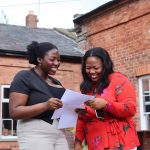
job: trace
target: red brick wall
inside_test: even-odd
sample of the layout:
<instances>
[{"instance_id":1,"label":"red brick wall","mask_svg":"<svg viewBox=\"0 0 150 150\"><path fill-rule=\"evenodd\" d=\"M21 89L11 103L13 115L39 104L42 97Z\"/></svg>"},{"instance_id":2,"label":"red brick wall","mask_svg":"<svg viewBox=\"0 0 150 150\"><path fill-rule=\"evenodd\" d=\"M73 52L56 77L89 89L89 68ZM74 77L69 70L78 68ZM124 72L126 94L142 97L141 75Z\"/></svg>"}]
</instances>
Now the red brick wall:
<instances>
[{"instance_id":1,"label":"red brick wall","mask_svg":"<svg viewBox=\"0 0 150 150\"><path fill-rule=\"evenodd\" d=\"M10 84L13 78L17 72L23 69L27 69L33 66L27 63L29 62L25 59L21 58L3 57L0 57L0 78L0 84ZM54 78L56 78L61 81L61 82L64 86L65 87L74 90L79 91L79 84L81 80L80 71L80 64L78 63L64 62L62 61L58 71Z\"/></svg>"},{"instance_id":2,"label":"red brick wall","mask_svg":"<svg viewBox=\"0 0 150 150\"><path fill-rule=\"evenodd\" d=\"M99 46L104 48L109 51L115 65L115 69L122 72L128 76L131 80L135 87L137 91L137 114L135 118L137 125L137 129L141 128L140 127L139 117L138 92L138 76L144 75L146 74L150 74L150 0L131 0L123 4L112 9L107 10L103 13L96 14L89 18L86 18L85 22L81 22L82 33L79 34L79 38L84 39L79 42L80 47L86 50L92 47Z\"/></svg>"},{"instance_id":3,"label":"red brick wall","mask_svg":"<svg viewBox=\"0 0 150 150\"><path fill-rule=\"evenodd\" d=\"M14 142L10 141L8 142L6 141L4 142L0 142L0 150L19 150L19 148L17 142L13 141Z\"/></svg>"},{"instance_id":4,"label":"red brick wall","mask_svg":"<svg viewBox=\"0 0 150 150\"><path fill-rule=\"evenodd\" d=\"M30 69L28 68L33 66L31 65L29 65L27 60L23 58L7 57L0 57L0 84L10 84L13 79L14 75L19 71L23 69ZM71 89L77 91L79 91L79 85L81 80L80 69L80 64L76 63L66 62L62 62L57 73L55 77L61 81L65 88ZM17 142L3 141L0 141L0 150L9 149L9 148L12 150L19 150L18 147ZM72 134L67 131L66 133L68 136L70 140L69 143L71 148L73 143L71 140L72 140L70 137L71 135ZM0 129L2 126L0 123ZM0 106L1 104L1 99L0 101ZM0 117L1 115L1 110L0 112ZM0 107L1 109L1 105ZM1 119L0 122L1 123Z\"/></svg>"}]
</instances>

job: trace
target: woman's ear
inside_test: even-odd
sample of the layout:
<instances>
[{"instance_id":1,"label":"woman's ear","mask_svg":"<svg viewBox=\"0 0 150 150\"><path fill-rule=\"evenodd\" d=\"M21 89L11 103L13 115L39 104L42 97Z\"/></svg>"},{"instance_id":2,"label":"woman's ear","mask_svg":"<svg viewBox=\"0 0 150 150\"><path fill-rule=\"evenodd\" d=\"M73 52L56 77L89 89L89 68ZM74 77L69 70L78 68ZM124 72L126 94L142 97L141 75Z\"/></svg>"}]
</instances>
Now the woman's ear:
<instances>
[{"instance_id":1,"label":"woman's ear","mask_svg":"<svg viewBox=\"0 0 150 150\"><path fill-rule=\"evenodd\" d=\"M37 60L39 65L40 63L41 65L41 58L38 57Z\"/></svg>"}]
</instances>

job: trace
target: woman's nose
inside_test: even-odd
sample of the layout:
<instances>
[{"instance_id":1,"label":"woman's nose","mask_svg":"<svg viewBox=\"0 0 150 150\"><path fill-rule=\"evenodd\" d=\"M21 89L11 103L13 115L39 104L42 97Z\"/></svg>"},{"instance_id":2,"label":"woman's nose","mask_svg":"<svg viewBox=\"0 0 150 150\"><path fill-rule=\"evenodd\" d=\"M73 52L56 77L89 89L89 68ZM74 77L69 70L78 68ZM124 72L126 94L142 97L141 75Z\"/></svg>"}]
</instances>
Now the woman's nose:
<instances>
[{"instance_id":1,"label":"woman's nose","mask_svg":"<svg viewBox=\"0 0 150 150\"><path fill-rule=\"evenodd\" d=\"M95 71L94 69L90 69L90 73L92 74L96 72Z\"/></svg>"},{"instance_id":2,"label":"woman's nose","mask_svg":"<svg viewBox=\"0 0 150 150\"><path fill-rule=\"evenodd\" d=\"M55 65L59 65L60 63L60 61L56 60L54 62Z\"/></svg>"}]
</instances>

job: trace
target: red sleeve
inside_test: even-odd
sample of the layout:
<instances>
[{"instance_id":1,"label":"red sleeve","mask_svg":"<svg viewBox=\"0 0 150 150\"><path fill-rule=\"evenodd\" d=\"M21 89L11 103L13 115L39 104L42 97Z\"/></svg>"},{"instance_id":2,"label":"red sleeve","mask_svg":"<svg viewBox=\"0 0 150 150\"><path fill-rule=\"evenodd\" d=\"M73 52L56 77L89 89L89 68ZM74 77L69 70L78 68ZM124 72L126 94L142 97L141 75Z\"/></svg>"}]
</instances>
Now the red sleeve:
<instances>
[{"instance_id":1,"label":"red sleeve","mask_svg":"<svg viewBox=\"0 0 150 150\"><path fill-rule=\"evenodd\" d=\"M106 100L108 100L108 105L107 103L106 109L107 111L120 118L126 118L134 116L136 112L136 98L135 91L131 83L126 76L119 74L117 77L113 78L110 84L110 87L114 89L115 96L116 100L114 101L111 100L111 98L107 98L106 96Z\"/></svg>"},{"instance_id":2,"label":"red sleeve","mask_svg":"<svg viewBox=\"0 0 150 150\"><path fill-rule=\"evenodd\" d=\"M80 143L81 145L85 137L85 133L84 128L85 130L85 124L84 120L78 117L76 128L75 139L75 143Z\"/></svg>"}]
</instances>

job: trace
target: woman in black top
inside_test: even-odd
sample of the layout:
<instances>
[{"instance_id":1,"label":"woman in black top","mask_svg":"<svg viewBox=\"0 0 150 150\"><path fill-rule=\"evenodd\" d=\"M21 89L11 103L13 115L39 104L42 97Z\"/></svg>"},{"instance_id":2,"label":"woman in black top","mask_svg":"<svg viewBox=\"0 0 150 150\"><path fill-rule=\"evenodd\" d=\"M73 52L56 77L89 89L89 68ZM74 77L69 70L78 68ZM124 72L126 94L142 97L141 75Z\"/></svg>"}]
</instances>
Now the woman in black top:
<instances>
[{"instance_id":1,"label":"woman in black top","mask_svg":"<svg viewBox=\"0 0 150 150\"><path fill-rule=\"evenodd\" d=\"M51 119L55 109L61 108L63 104L60 100L65 90L62 86L60 82L49 75L55 75L56 71L57 71L60 64L60 57L57 46L47 42L40 43L36 42L32 42L31 44L27 46L28 58L30 64L34 64L36 66L29 70L23 70L16 74L10 88L10 97L9 108L10 116L14 119L18 119L17 131L18 139L20 150L42 150L40 149L47 150L58 150L60 149L65 150L69 150L68 145L63 130L58 130L57 127L58 121Z\"/></svg>"}]
</instances>

